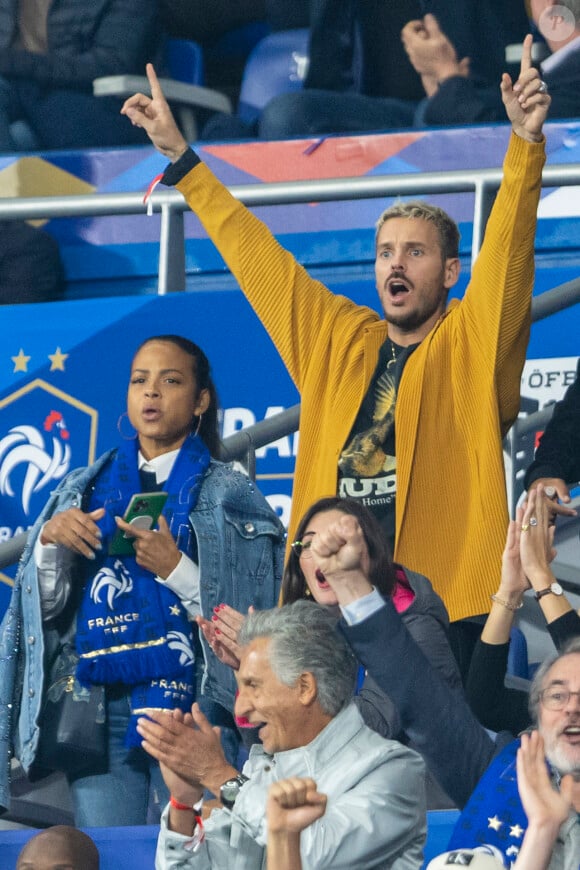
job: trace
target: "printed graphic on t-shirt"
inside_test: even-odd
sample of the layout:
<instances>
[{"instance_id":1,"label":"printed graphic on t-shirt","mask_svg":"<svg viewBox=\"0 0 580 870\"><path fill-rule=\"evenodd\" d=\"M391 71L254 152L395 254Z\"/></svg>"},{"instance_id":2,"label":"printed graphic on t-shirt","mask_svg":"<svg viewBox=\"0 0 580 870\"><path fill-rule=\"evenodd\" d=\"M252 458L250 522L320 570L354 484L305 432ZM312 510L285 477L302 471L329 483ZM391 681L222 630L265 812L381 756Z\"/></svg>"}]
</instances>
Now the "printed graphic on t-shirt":
<instances>
[{"instance_id":1,"label":"printed graphic on t-shirt","mask_svg":"<svg viewBox=\"0 0 580 870\"><path fill-rule=\"evenodd\" d=\"M339 467L343 476L371 478L387 470L394 470L395 458L386 454L384 447L393 431L395 415L396 391L394 372L387 367L382 373L377 381L374 393L375 404L372 416L372 425L364 431L354 435L341 454L339 461Z\"/></svg>"},{"instance_id":2,"label":"printed graphic on t-shirt","mask_svg":"<svg viewBox=\"0 0 580 870\"><path fill-rule=\"evenodd\" d=\"M390 360L372 384L367 397L366 408L362 408L352 435L339 459L339 477L338 494L342 497L350 497L358 500L372 511L383 526L390 541L394 536L394 510L396 490L396 467L394 429L396 394L395 366ZM355 430L362 425L362 431Z\"/></svg>"}]
</instances>

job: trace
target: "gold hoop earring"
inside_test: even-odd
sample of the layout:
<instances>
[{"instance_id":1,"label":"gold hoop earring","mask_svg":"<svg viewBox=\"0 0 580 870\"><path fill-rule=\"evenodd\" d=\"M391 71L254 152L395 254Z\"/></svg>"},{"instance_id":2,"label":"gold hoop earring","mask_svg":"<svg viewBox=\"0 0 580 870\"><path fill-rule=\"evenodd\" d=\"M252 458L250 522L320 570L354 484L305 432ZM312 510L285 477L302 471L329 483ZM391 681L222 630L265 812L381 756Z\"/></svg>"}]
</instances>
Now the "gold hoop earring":
<instances>
[{"instance_id":1,"label":"gold hoop earring","mask_svg":"<svg viewBox=\"0 0 580 870\"><path fill-rule=\"evenodd\" d=\"M136 440L139 434L135 431L133 435L127 435L123 433L122 428L123 419L126 417L128 419L128 412L126 411L119 416L117 423L117 428L119 433L124 440Z\"/></svg>"},{"instance_id":2,"label":"gold hoop earring","mask_svg":"<svg viewBox=\"0 0 580 870\"><path fill-rule=\"evenodd\" d=\"M194 432L193 433L194 436L198 436L200 431L201 424L203 419L203 414L200 414L198 418L197 425Z\"/></svg>"}]
</instances>

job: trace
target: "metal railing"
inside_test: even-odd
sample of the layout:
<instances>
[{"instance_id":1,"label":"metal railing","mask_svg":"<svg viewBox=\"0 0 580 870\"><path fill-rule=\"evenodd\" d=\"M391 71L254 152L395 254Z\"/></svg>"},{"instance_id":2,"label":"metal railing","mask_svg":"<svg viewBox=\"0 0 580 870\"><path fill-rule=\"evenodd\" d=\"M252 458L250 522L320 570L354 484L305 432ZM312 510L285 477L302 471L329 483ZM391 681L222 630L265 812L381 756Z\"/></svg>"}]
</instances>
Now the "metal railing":
<instances>
[{"instance_id":1,"label":"metal railing","mask_svg":"<svg viewBox=\"0 0 580 870\"><path fill-rule=\"evenodd\" d=\"M360 199L384 196L469 192L475 192L472 252L472 263L479 252L489 214L502 177L501 169L472 170L468 179L464 171L425 173L316 181L232 186L230 192L248 206L278 205L303 202ZM138 214L145 211L141 193L127 193L64 197L42 197L23 199L0 199L0 219L20 219ZM185 266L183 214L188 208L181 194L175 191L155 192L152 198L154 211L161 211L159 294L185 287ZM251 476L255 476L255 450L297 431L301 406L297 405L279 414L236 433L223 441L222 459L242 461ZM580 278L543 293L532 302L532 320L537 321L580 301ZM508 447L515 459L522 438L546 424L552 411L548 408L517 421L508 437ZM546 166L542 179L542 187L580 185L580 165ZM21 555L27 537L24 533L0 545L0 570L15 563Z\"/></svg>"},{"instance_id":2,"label":"metal railing","mask_svg":"<svg viewBox=\"0 0 580 870\"><path fill-rule=\"evenodd\" d=\"M501 168L496 169L464 170L331 179L230 186L231 194L249 207L401 196L425 196L454 193L475 193L471 256L472 266L479 252L490 211L503 175ZM142 193L117 193L66 196L0 199L0 219L31 219L75 217L94 217L141 214L146 212ZM151 197L152 211L161 213L158 290L160 295L185 289L185 246L183 213L190 210L180 192L173 190L161 191L157 189ZM545 166L542 178L542 187L580 185L580 164Z\"/></svg>"},{"instance_id":3,"label":"metal railing","mask_svg":"<svg viewBox=\"0 0 580 870\"><path fill-rule=\"evenodd\" d=\"M243 464L251 477L255 478L256 454L257 450L281 438L288 436L299 428L300 405L298 404L284 411L233 434L222 442L221 458L228 461L238 460ZM533 439L536 431L545 427L553 412L552 405L524 418L516 420L506 440L506 448L512 456L512 500L516 503L522 488L521 481L518 481L517 472L523 463L516 458L522 451L522 442L526 439ZM572 305L580 302L580 278L545 292L532 301L532 321L535 322ZM23 533L0 545L0 570L17 562L25 545L27 534Z\"/></svg>"}]
</instances>

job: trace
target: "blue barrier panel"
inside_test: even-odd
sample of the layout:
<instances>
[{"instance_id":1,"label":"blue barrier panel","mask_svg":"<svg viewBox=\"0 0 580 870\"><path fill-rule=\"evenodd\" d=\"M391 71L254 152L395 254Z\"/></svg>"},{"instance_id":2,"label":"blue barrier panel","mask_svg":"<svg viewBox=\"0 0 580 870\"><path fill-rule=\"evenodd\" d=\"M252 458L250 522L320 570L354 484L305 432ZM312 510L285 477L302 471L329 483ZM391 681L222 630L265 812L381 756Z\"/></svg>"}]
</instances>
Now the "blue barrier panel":
<instances>
[{"instance_id":1,"label":"blue barrier panel","mask_svg":"<svg viewBox=\"0 0 580 870\"><path fill-rule=\"evenodd\" d=\"M99 850L101 861L101 870L117 870L121 867L125 870L148 870L153 868L158 828L154 826L142 827L103 828L88 828L84 829L94 840ZM457 810L438 810L427 812L428 827L425 851L425 867L432 858L446 850L448 840L459 814ZM37 831L31 830L4 831L0 830L0 850L2 870L14 870L18 855L23 845Z\"/></svg>"},{"instance_id":2,"label":"blue barrier panel","mask_svg":"<svg viewBox=\"0 0 580 870\"><path fill-rule=\"evenodd\" d=\"M100 858L100 870L136 870L153 870L158 830L157 826L141 827L91 828L84 829L92 838L98 847ZM0 831L0 850L2 870L15 870L17 858L23 846L37 831L29 829Z\"/></svg>"},{"instance_id":3,"label":"blue barrier panel","mask_svg":"<svg viewBox=\"0 0 580 870\"><path fill-rule=\"evenodd\" d=\"M427 812L427 838L424 851L424 868L436 856L445 852L452 832L459 817L459 810L433 810Z\"/></svg>"}]
</instances>

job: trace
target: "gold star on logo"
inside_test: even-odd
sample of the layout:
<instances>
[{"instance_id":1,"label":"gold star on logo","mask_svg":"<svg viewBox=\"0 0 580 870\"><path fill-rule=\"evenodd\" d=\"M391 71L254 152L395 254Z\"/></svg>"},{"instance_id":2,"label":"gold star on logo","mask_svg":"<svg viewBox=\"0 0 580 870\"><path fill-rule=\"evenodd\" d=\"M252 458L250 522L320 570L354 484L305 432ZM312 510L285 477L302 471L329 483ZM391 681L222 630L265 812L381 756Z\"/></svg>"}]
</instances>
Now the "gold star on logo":
<instances>
[{"instance_id":1,"label":"gold star on logo","mask_svg":"<svg viewBox=\"0 0 580 870\"><path fill-rule=\"evenodd\" d=\"M502 827L503 823L496 815L490 819L488 816L488 827L494 829L492 830L498 831Z\"/></svg>"},{"instance_id":2,"label":"gold star on logo","mask_svg":"<svg viewBox=\"0 0 580 870\"><path fill-rule=\"evenodd\" d=\"M17 356L11 358L14 363L14 368L13 373L20 372L27 372L27 367L29 360L30 362L31 357L25 355L23 349L21 348Z\"/></svg>"},{"instance_id":3,"label":"gold star on logo","mask_svg":"<svg viewBox=\"0 0 580 870\"><path fill-rule=\"evenodd\" d=\"M69 355L67 354L63 354L58 346L54 354L49 354L48 357L51 361L51 366L50 371L54 371L58 370L62 371L66 370L64 364Z\"/></svg>"},{"instance_id":4,"label":"gold star on logo","mask_svg":"<svg viewBox=\"0 0 580 870\"><path fill-rule=\"evenodd\" d=\"M510 827L510 834L509 832L510 837L521 838L524 832L523 828L517 824Z\"/></svg>"},{"instance_id":5,"label":"gold star on logo","mask_svg":"<svg viewBox=\"0 0 580 870\"><path fill-rule=\"evenodd\" d=\"M171 605L169 609L172 616L179 616L181 611L180 612L180 607L177 605Z\"/></svg>"}]
</instances>

